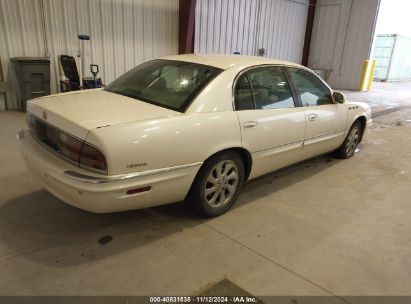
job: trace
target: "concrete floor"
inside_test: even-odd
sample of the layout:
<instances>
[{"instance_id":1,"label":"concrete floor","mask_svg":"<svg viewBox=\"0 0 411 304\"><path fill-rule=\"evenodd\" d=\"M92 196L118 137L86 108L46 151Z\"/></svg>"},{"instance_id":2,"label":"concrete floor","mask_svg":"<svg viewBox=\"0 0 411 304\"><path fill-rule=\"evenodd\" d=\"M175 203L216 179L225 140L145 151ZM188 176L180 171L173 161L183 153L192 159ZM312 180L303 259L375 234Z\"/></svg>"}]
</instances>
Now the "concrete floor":
<instances>
[{"instance_id":1,"label":"concrete floor","mask_svg":"<svg viewBox=\"0 0 411 304\"><path fill-rule=\"evenodd\" d=\"M347 91L343 91L346 95L349 100L360 101L369 103L375 112L378 112L386 109L401 108L411 108L411 82L373 82L371 91L369 92Z\"/></svg>"},{"instance_id":2,"label":"concrete floor","mask_svg":"<svg viewBox=\"0 0 411 304\"><path fill-rule=\"evenodd\" d=\"M17 150L15 132L25 127L24 114L12 112L0 113L0 262L0 295L196 295L225 278L254 295L411 295L411 161L411 109L405 109L374 118L374 124L354 158L341 161L325 156L272 175L247 185L235 208L225 215L215 219L205 220L195 217L180 204L116 214L96 215L70 207L48 193L27 170ZM104 245L97 242L104 236L111 236L112 240ZM362 93L361 98L366 99L370 96Z\"/></svg>"}]
</instances>

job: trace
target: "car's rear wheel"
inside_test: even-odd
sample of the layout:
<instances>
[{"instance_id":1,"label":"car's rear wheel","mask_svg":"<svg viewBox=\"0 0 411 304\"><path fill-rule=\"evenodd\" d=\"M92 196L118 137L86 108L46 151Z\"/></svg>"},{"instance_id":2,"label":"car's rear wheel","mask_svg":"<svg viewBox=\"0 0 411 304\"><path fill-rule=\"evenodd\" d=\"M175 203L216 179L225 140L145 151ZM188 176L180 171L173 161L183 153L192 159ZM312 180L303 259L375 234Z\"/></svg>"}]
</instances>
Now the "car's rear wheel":
<instances>
[{"instance_id":1,"label":"car's rear wheel","mask_svg":"<svg viewBox=\"0 0 411 304\"><path fill-rule=\"evenodd\" d=\"M340 147L335 151L335 155L337 158L346 159L351 158L354 154L356 149L360 142L362 129L361 123L357 120L352 126L346 138Z\"/></svg>"},{"instance_id":2,"label":"car's rear wheel","mask_svg":"<svg viewBox=\"0 0 411 304\"><path fill-rule=\"evenodd\" d=\"M234 204L243 188L245 171L243 162L240 156L236 153L232 151L227 151L215 155L206 161L199 171L187 197L187 203L191 206L200 214L207 217L212 217L220 215L228 211Z\"/></svg>"}]
</instances>

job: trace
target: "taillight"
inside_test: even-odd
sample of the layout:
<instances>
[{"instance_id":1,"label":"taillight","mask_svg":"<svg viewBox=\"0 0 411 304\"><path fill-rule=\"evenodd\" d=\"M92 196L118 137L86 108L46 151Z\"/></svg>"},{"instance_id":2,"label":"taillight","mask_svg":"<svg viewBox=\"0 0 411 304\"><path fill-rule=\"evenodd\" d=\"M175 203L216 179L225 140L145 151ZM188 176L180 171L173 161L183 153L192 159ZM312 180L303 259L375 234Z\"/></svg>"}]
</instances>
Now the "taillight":
<instances>
[{"instance_id":1,"label":"taillight","mask_svg":"<svg viewBox=\"0 0 411 304\"><path fill-rule=\"evenodd\" d=\"M103 154L97 149L90 145L86 143L84 143L84 144L81 151L80 158L80 165L82 165L88 167L95 168L93 169L106 170L107 168L105 158Z\"/></svg>"},{"instance_id":2,"label":"taillight","mask_svg":"<svg viewBox=\"0 0 411 304\"><path fill-rule=\"evenodd\" d=\"M83 166L105 171L107 169L106 162L104 155L96 148L63 132L60 132L59 137L59 151L62 155L71 160Z\"/></svg>"},{"instance_id":3,"label":"taillight","mask_svg":"<svg viewBox=\"0 0 411 304\"><path fill-rule=\"evenodd\" d=\"M83 142L79 140L78 140L71 136L64 133L60 132L59 137L59 150L61 154L69 159L74 161L78 163L80 159L80 155L81 149Z\"/></svg>"}]
</instances>

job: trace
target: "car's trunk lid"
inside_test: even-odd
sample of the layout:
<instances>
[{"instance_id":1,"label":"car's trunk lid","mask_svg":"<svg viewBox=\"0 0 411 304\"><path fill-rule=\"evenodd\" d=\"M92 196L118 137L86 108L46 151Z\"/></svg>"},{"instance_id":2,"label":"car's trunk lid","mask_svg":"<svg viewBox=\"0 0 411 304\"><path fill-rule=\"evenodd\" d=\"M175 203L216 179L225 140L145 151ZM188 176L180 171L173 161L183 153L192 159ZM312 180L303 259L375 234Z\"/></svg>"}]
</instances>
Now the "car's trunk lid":
<instances>
[{"instance_id":1,"label":"car's trunk lid","mask_svg":"<svg viewBox=\"0 0 411 304\"><path fill-rule=\"evenodd\" d=\"M85 139L89 131L97 128L135 121L159 118L163 117L181 115L181 113L135 99L102 90L90 90L80 91L48 96L29 101L27 111L40 119L56 127L81 139Z\"/></svg>"}]
</instances>

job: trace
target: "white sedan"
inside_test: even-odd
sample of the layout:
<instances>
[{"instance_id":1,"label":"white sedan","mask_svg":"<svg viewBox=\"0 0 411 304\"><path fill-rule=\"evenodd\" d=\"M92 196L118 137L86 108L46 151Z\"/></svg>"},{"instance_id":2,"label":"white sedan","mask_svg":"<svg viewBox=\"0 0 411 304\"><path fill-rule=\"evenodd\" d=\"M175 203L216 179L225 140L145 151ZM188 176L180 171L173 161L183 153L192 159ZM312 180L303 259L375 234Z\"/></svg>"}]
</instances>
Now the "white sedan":
<instances>
[{"instance_id":1,"label":"white sedan","mask_svg":"<svg viewBox=\"0 0 411 304\"><path fill-rule=\"evenodd\" d=\"M18 132L18 139L22 154L28 166L47 190L62 200L76 207L98 213L104 213L150 207L184 200L204 216L219 216L233 206L246 181L286 166L332 151L338 158L351 158L371 121L371 110L367 104L346 101L344 95L333 91L326 83L310 70L297 64L256 57L212 55L181 55L165 57L144 63L127 72L103 89L79 91L38 98L28 103L27 114L28 129Z\"/></svg>"}]
</instances>

